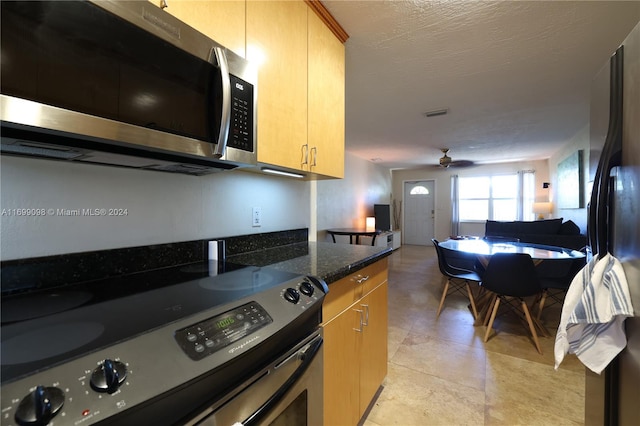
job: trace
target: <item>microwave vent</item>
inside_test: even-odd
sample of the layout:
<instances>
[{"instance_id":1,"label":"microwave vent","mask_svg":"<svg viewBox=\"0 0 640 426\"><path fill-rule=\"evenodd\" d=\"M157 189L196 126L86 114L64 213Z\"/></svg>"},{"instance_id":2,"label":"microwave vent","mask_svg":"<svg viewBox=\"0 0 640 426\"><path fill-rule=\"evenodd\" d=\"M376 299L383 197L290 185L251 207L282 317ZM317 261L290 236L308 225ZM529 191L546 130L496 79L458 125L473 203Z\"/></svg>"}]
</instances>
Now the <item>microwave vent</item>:
<instances>
[{"instance_id":1,"label":"microwave vent","mask_svg":"<svg viewBox=\"0 0 640 426\"><path fill-rule=\"evenodd\" d=\"M194 175L202 175L209 174L222 171L224 169L218 169L207 167L195 165L187 164L171 164L167 165L158 165L150 167L146 169L168 172L185 174Z\"/></svg>"},{"instance_id":2,"label":"microwave vent","mask_svg":"<svg viewBox=\"0 0 640 426\"><path fill-rule=\"evenodd\" d=\"M15 154L30 155L49 158L62 159L67 159L69 160L78 158L83 156L85 154L66 147L51 145L43 145L22 141L18 141L13 144L8 144L2 143L1 150L3 152Z\"/></svg>"},{"instance_id":3,"label":"microwave vent","mask_svg":"<svg viewBox=\"0 0 640 426\"><path fill-rule=\"evenodd\" d=\"M158 160L140 157L96 151L94 151L87 154L83 161L86 162L97 163L107 165L112 165L137 168L151 168L159 164L172 164L165 162L159 162Z\"/></svg>"}]
</instances>

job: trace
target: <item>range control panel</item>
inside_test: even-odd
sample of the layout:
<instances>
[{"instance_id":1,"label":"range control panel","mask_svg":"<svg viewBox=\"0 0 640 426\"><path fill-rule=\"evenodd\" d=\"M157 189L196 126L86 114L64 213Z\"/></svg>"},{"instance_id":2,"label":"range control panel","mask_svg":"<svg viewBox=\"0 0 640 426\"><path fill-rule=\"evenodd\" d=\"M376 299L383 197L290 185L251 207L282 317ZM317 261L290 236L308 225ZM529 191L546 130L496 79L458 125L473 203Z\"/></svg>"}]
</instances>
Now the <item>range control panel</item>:
<instances>
[{"instance_id":1,"label":"range control panel","mask_svg":"<svg viewBox=\"0 0 640 426\"><path fill-rule=\"evenodd\" d=\"M0 424L4 426L32 425L36 426L87 425L102 422L113 416L125 419L128 411L134 407L138 410L154 410L154 405L144 405L160 396L180 399L186 383L204 376L228 362L239 357L282 330L288 329L294 321L314 306L319 309L328 288L324 282L313 277L300 276L284 282L227 305L215 307L109 346L9 382L4 382L1 387Z\"/></svg>"},{"instance_id":2,"label":"range control panel","mask_svg":"<svg viewBox=\"0 0 640 426\"><path fill-rule=\"evenodd\" d=\"M180 346L191 359L199 360L239 340L265 326L273 322L273 320L261 305L253 301L219 315L185 328L176 331L175 338Z\"/></svg>"}]
</instances>

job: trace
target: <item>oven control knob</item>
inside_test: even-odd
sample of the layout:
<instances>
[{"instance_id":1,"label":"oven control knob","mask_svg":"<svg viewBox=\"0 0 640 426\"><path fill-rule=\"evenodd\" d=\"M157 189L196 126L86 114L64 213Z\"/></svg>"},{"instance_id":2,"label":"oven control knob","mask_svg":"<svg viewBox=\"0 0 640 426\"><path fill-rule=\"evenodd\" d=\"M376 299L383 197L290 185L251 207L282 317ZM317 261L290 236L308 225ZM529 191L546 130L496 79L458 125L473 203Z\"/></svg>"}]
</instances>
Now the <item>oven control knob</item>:
<instances>
[{"instance_id":1,"label":"oven control knob","mask_svg":"<svg viewBox=\"0 0 640 426\"><path fill-rule=\"evenodd\" d=\"M302 281L300 284L300 291L307 296L312 296L314 292L314 286L310 283L306 281Z\"/></svg>"},{"instance_id":2,"label":"oven control knob","mask_svg":"<svg viewBox=\"0 0 640 426\"><path fill-rule=\"evenodd\" d=\"M103 363L93 371L90 381L91 387L98 392L114 393L121 385L125 381L127 373L127 369L125 364L119 361L114 361L106 358Z\"/></svg>"},{"instance_id":3,"label":"oven control knob","mask_svg":"<svg viewBox=\"0 0 640 426\"><path fill-rule=\"evenodd\" d=\"M300 296L299 292L296 289L292 288L287 288L284 293L284 298L288 301L294 304L298 303Z\"/></svg>"},{"instance_id":4,"label":"oven control knob","mask_svg":"<svg viewBox=\"0 0 640 426\"><path fill-rule=\"evenodd\" d=\"M35 390L21 400L18 406L15 416L16 422L21 425L47 425L51 420L61 409L64 403L65 397L64 392L60 389L56 387L51 387L37 386Z\"/></svg>"}]
</instances>

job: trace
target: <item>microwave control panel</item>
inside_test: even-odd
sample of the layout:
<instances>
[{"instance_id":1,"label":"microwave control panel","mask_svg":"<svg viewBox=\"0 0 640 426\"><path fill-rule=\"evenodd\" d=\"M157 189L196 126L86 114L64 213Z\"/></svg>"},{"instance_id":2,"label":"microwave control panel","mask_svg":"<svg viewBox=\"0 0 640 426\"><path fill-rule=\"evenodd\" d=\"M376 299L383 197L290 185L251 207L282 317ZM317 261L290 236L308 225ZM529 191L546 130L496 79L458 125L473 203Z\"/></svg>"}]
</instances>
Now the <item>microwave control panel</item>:
<instances>
[{"instance_id":1,"label":"microwave control panel","mask_svg":"<svg viewBox=\"0 0 640 426\"><path fill-rule=\"evenodd\" d=\"M230 132L227 146L251 152L254 152L254 117L253 113L254 109L254 89L253 85L233 75L230 75L231 93L232 98Z\"/></svg>"}]
</instances>

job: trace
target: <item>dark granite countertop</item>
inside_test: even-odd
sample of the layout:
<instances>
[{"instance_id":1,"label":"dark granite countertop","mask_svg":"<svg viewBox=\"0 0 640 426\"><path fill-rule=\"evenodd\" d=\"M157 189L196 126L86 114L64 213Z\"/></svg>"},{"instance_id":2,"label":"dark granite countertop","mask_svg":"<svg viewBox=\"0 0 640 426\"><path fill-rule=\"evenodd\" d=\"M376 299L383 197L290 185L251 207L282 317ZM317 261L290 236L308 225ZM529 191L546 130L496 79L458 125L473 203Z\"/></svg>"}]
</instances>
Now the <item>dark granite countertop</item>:
<instances>
[{"instance_id":1,"label":"dark granite countertop","mask_svg":"<svg viewBox=\"0 0 640 426\"><path fill-rule=\"evenodd\" d=\"M131 247L12 260L0 262L0 272L2 276L2 296L86 283L116 281L128 276L206 262L208 257L208 239L144 246ZM303 275L313 275L323 279L329 284L391 254L391 249L359 245L338 244L326 242L308 242L308 229L301 229L221 238L226 242L226 258L228 262L253 266L266 266Z\"/></svg>"},{"instance_id":2,"label":"dark granite countertop","mask_svg":"<svg viewBox=\"0 0 640 426\"><path fill-rule=\"evenodd\" d=\"M325 242L304 242L255 251L227 257L228 262L259 266L267 266L277 269L305 275L312 275L321 278L330 284L391 254L393 249L360 245L337 244Z\"/></svg>"}]
</instances>

